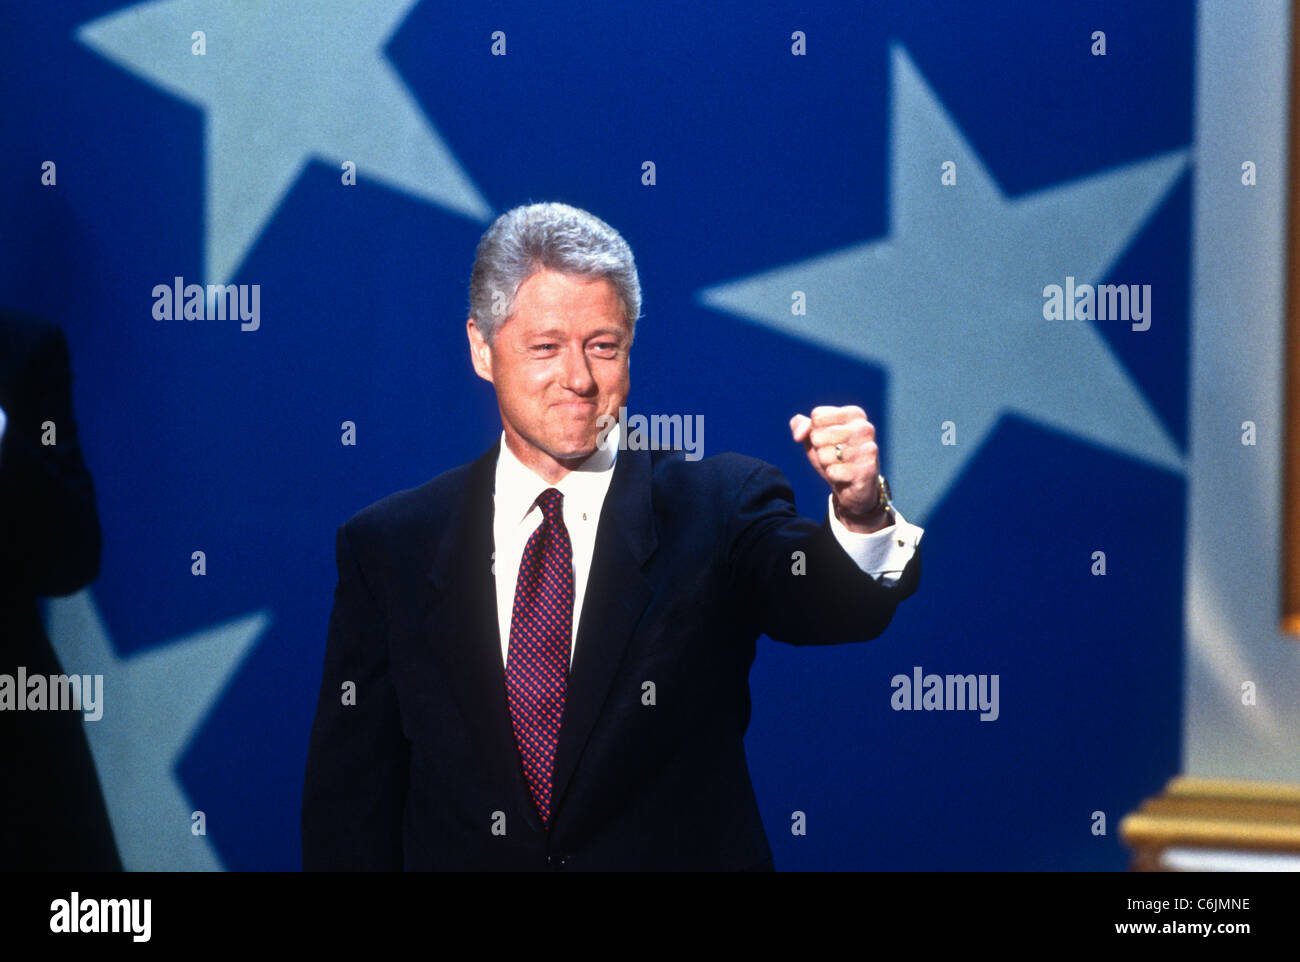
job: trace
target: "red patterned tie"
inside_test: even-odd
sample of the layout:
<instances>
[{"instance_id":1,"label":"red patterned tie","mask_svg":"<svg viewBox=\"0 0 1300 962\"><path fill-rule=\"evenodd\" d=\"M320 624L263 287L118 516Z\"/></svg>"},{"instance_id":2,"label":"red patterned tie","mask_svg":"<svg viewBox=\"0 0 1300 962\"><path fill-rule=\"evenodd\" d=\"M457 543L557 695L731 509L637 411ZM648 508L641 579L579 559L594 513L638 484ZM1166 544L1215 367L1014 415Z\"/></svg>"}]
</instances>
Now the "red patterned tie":
<instances>
[{"instance_id":1,"label":"red patterned tie","mask_svg":"<svg viewBox=\"0 0 1300 962\"><path fill-rule=\"evenodd\" d=\"M535 501L542 508L543 520L527 542L521 560L511 619L508 657L505 676L510 714L525 776L543 824L549 826L553 765L565 700L567 673L570 659L574 589L571 543L563 521L561 491L548 487Z\"/></svg>"}]
</instances>

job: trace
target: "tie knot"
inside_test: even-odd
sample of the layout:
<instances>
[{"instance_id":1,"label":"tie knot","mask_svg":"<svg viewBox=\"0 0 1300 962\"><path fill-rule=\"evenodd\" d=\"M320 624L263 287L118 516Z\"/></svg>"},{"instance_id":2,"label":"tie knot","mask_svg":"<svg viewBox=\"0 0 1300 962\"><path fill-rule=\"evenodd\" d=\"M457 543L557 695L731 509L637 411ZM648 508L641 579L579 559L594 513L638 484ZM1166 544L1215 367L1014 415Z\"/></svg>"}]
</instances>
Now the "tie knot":
<instances>
[{"instance_id":1,"label":"tie knot","mask_svg":"<svg viewBox=\"0 0 1300 962\"><path fill-rule=\"evenodd\" d=\"M536 502L543 512L545 520L553 522L562 517L561 512L563 495L557 488L547 488L537 497Z\"/></svg>"}]
</instances>

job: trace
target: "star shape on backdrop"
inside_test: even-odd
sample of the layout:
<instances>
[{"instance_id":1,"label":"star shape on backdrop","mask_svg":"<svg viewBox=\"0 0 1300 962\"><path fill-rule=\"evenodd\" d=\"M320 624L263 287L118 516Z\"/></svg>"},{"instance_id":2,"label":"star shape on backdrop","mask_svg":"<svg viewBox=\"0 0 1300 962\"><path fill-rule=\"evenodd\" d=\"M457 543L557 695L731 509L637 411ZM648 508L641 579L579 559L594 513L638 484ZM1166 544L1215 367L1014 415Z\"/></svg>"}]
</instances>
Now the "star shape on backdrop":
<instances>
[{"instance_id":1,"label":"star shape on backdrop","mask_svg":"<svg viewBox=\"0 0 1300 962\"><path fill-rule=\"evenodd\" d=\"M90 589L50 601L46 619L48 633L65 673L103 675L102 718L84 724L123 865L127 871L220 871L223 865L208 835L191 834L191 812L203 809L188 797L177 776L176 767L213 706L218 701L241 662L270 624L269 612L257 612L125 658L116 655Z\"/></svg>"},{"instance_id":2,"label":"star shape on backdrop","mask_svg":"<svg viewBox=\"0 0 1300 962\"><path fill-rule=\"evenodd\" d=\"M345 159L356 162L358 179L367 178L483 222L493 213L384 54L384 46L418 0L372 0L361 6L350 0L267 0L252 5L201 0L153 0L101 17L76 29L76 39L110 61L204 111L206 140L204 274L207 283L226 284L236 273L266 225L312 157L340 166ZM199 29L205 33L206 54L193 54L191 35Z\"/></svg>"},{"instance_id":3,"label":"star shape on backdrop","mask_svg":"<svg viewBox=\"0 0 1300 962\"><path fill-rule=\"evenodd\" d=\"M1184 171L1186 152L1176 151L1011 199L1004 194L900 44L891 47L891 149L888 236L702 290L700 302L832 350L887 368L885 410L888 444L881 461L909 516L922 522L945 495L1005 412L1019 415L1176 472L1184 469L1184 456L1113 351L1088 320L1044 320L1044 286L1100 282ZM957 426L957 445L940 445L941 424L949 420ZM955 161L957 185L940 186L941 164ZM792 291L807 293L807 316L792 315ZM1154 289L1152 323L1160 323L1158 288Z\"/></svg>"}]
</instances>

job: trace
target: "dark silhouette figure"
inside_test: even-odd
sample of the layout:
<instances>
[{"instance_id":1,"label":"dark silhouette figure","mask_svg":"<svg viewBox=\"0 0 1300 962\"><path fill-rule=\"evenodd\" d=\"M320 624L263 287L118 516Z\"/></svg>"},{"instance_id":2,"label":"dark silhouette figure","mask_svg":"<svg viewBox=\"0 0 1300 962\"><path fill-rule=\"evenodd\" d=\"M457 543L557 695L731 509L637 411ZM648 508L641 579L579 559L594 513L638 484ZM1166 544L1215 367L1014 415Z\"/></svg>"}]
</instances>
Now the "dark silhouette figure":
<instances>
[{"instance_id":1,"label":"dark silhouette figure","mask_svg":"<svg viewBox=\"0 0 1300 962\"><path fill-rule=\"evenodd\" d=\"M71 594L93 581L99 570L101 538L91 477L83 461L72 411L69 358L65 336L58 327L31 317L0 312L0 406L5 422L0 444L0 673L16 679L20 665L28 677L78 671L76 666L61 666L39 619L37 597ZM69 710L0 710L0 870L115 870L122 868L83 725L83 713ZM57 444L42 445L43 423L54 423Z\"/></svg>"}]
</instances>

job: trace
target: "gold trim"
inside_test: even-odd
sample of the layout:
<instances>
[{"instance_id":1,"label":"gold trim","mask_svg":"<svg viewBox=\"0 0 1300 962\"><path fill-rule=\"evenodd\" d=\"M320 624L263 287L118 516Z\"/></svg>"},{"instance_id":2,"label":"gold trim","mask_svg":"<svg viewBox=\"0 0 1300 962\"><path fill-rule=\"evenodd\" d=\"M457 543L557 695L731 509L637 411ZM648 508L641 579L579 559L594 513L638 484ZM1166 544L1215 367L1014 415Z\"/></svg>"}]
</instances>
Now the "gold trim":
<instances>
[{"instance_id":1,"label":"gold trim","mask_svg":"<svg viewBox=\"0 0 1300 962\"><path fill-rule=\"evenodd\" d=\"M1218 779L1186 775L1173 777L1165 788L1165 795L1184 797L1203 797L1225 799L1241 799L1287 803L1300 803L1300 785L1280 782L1257 781L1233 779Z\"/></svg>"},{"instance_id":2,"label":"gold trim","mask_svg":"<svg viewBox=\"0 0 1300 962\"><path fill-rule=\"evenodd\" d=\"M1159 796L1145 800L1139 809L1120 820L1119 837L1134 850L1133 867L1138 870L1159 869L1159 852L1173 846L1296 853L1300 853L1300 784L1179 776L1172 778Z\"/></svg>"},{"instance_id":3,"label":"gold trim","mask_svg":"<svg viewBox=\"0 0 1300 962\"><path fill-rule=\"evenodd\" d=\"M1157 816L1138 813L1126 817L1121 823L1121 836L1129 846L1160 849L1177 846L1300 852L1300 825L1285 825L1212 819L1192 819L1180 817Z\"/></svg>"},{"instance_id":4,"label":"gold trim","mask_svg":"<svg viewBox=\"0 0 1300 962\"><path fill-rule=\"evenodd\" d=\"M1198 798L1164 797L1146 801L1140 810L1143 815L1196 818L1224 819L1238 821L1260 821L1300 824L1300 804L1291 804Z\"/></svg>"}]
</instances>

